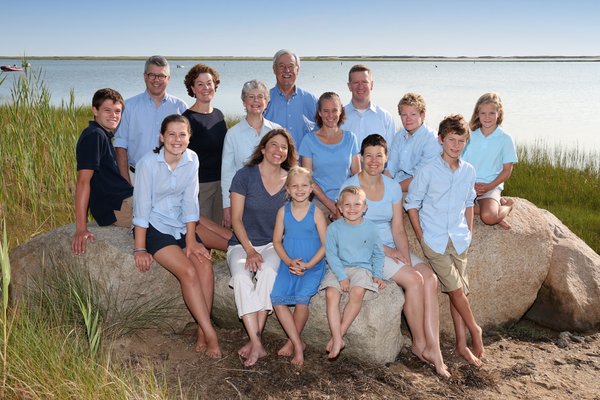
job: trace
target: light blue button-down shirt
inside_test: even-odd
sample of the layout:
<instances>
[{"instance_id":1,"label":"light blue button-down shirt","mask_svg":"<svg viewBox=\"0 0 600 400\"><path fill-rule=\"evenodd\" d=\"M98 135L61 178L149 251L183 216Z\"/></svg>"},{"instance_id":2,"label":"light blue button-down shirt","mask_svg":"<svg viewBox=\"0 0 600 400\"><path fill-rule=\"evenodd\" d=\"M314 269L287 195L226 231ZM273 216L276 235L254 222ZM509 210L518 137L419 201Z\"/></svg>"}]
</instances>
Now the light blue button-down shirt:
<instances>
[{"instance_id":1,"label":"light blue button-down shirt","mask_svg":"<svg viewBox=\"0 0 600 400\"><path fill-rule=\"evenodd\" d=\"M460 159L458 167L454 172L439 154L434 160L417 171L411 184L405 202L405 210L418 209L420 223L423 233L423 240L431 249L440 254L444 254L448 243L449 238L458 254L462 254L469 246L471 239L471 233L468 227L465 212L466 208L472 207L476 195L474 190L475 178L475 171L474 166Z\"/></svg>"},{"instance_id":2,"label":"light blue button-down shirt","mask_svg":"<svg viewBox=\"0 0 600 400\"><path fill-rule=\"evenodd\" d=\"M166 94L158 108L146 90L144 92L126 100L124 109L121 121L115 132L114 147L120 147L128 150L128 161L129 165L136 167L137 162L146 154L151 151L159 145L160 126L165 117L172 114L182 114L187 108L186 102L176 97Z\"/></svg>"},{"instance_id":3,"label":"light blue button-down shirt","mask_svg":"<svg viewBox=\"0 0 600 400\"><path fill-rule=\"evenodd\" d=\"M169 166L164 159L164 148L158 153L148 153L139 161L136 170L134 192L133 225L148 229L149 223L161 233L170 235L178 240L186 231L186 223L199 220L199 205L198 201L199 185L197 176L199 164L197 154L187 148L174 171Z\"/></svg>"},{"instance_id":4,"label":"light blue button-down shirt","mask_svg":"<svg viewBox=\"0 0 600 400\"><path fill-rule=\"evenodd\" d=\"M488 137L484 136L480 129L475 130L466 146L462 156L464 160L470 163L475 167L477 176L476 179L477 182L489 183L496 179L502 170L505 163L517 163L517 156L514 143L511 136L498 127ZM501 190L504 188L504 182L497 186Z\"/></svg>"},{"instance_id":5,"label":"light blue button-down shirt","mask_svg":"<svg viewBox=\"0 0 600 400\"><path fill-rule=\"evenodd\" d=\"M441 153L441 147L438 141L436 132L425 124L422 124L412 136L404 129L400 130L395 136L394 140L388 150L389 156L387 167L388 170L396 182L401 182L415 175L416 170L432 161Z\"/></svg>"},{"instance_id":6,"label":"light blue button-down shirt","mask_svg":"<svg viewBox=\"0 0 600 400\"><path fill-rule=\"evenodd\" d=\"M242 168L260 141L270 130L282 128L281 126L264 118L260 134L252 127L248 123L246 119L242 118L239 123L228 130L225 137L222 156L221 173L221 183L223 204L223 208L230 208L230 194L229 190L234 176L237 171Z\"/></svg>"},{"instance_id":7,"label":"light blue button-down shirt","mask_svg":"<svg viewBox=\"0 0 600 400\"><path fill-rule=\"evenodd\" d=\"M288 101L285 96L281 91L277 85L270 90L270 100L264 113L265 118L278 124L287 129L294 140L296 148L299 148L301 141L304 136L315 128L315 119L317 103L317 98L311 93L297 87Z\"/></svg>"},{"instance_id":8,"label":"light blue button-down shirt","mask_svg":"<svg viewBox=\"0 0 600 400\"><path fill-rule=\"evenodd\" d=\"M366 136L376 133L384 137L389 146L393 141L396 131L395 123L390 113L371 102L368 109L361 111L357 110L351 102L344 107L346 115L346 121L340 126L344 130L352 131L357 137L359 148Z\"/></svg>"}]
</instances>

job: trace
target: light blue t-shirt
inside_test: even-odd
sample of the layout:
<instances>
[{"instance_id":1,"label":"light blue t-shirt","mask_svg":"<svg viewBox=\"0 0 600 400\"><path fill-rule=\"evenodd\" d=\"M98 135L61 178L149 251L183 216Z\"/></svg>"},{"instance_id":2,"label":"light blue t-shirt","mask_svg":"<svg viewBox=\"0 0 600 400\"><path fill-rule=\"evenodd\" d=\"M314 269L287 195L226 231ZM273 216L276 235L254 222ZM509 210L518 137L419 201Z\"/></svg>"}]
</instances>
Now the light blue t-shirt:
<instances>
[{"instance_id":1,"label":"light blue t-shirt","mask_svg":"<svg viewBox=\"0 0 600 400\"><path fill-rule=\"evenodd\" d=\"M315 131L308 134L303 140L300 146L299 154L304 158L312 159L312 167L314 180L330 199L336 200L340 187L351 174L352 158L356 156L359 151L357 141L355 136L352 132L344 131L341 141L335 144L325 144L318 138Z\"/></svg>"},{"instance_id":2,"label":"light blue t-shirt","mask_svg":"<svg viewBox=\"0 0 600 400\"><path fill-rule=\"evenodd\" d=\"M158 108L146 90L144 92L126 100L122 118L115 132L114 147L124 148L128 150L128 164L134 167L140 159L159 145L159 137L161 124L165 117L172 114L181 114L187 110L187 104L182 100L166 93Z\"/></svg>"},{"instance_id":3,"label":"light blue t-shirt","mask_svg":"<svg viewBox=\"0 0 600 400\"><path fill-rule=\"evenodd\" d=\"M437 138L437 133L426 124L422 124L412 136L404 129L400 130L395 136L393 143L388 146L389 158L387 168L393 178L397 182L401 182L414 176L416 170L428 163L440 155L442 150Z\"/></svg>"},{"instance_id":4,"label":"light blue t-shirt","mask_svg":"<svg viewBox=\"0 0 600 400\"><path fill-rule=\"evenodd\" d=\"M438 254L444 254L449 240L450 239L458 254L462 254L469 246L472 236L467 224L465 213L466 208L473 207L475 196L475 170L472 165L460 159L458 167L454 172L440 155L434 161L417 170L413 180L410 185L405 202L405 210L417 209L425 243Z\"/></svg>"},{"instance_id":5,"label":"light blue t-shirt","mask_svg":"<svg viewBox=\"0 0 600 400\"><path fill-rule=\"evenodd\" d=\"M392 229L391 224L393 216L393 205L401 203L403 194L399 185L389 177L382 175L384 186L384 194L381 200L377 201L373 201L368 198L366 200L368 207L364 218L371 220L377 226L380 237L384 245L392 248L396 248L392 233ZM340 190L348 186L356 186L360 187L360 182L357 174L345 181Z\"/></svg>"},{"instance_id":6,"label":"light blue t-shirt","mask_svg":"<svg viewBox=\"0 0 600 400\"><path fill-rule=\"evenodd\" d=\"M339 218L328 226L326 234L326 255L328 267L336 277L340 281L348 278L344 268L347 267L359 267L369 270L374 278L383 278L383 274L384 254L383 245L377 233L377 228L374 223L367 219L363 219L360 224L349 224L343 218Z\"/></svg>"},{"instance_id":7,"label":"light blue t-shirt","mask_svg":"<svg viewBox=\"0 0 600 400\"><path fill-rule=\"evenodd\" d=\"M197 154L187 148L175 170L171 170L164 157L164 148L158 153L149 152L139 161L136 170L133 197L133 225L148 229L149 223L161 233L170 235L178 240L186 231L186 223L199 220L199 205L198 201L199 183L197 178L199 163Z\"/></svg>"},{"instance_id":8,"label":"light blue t-shirt","mask_svg":"<svg viewBox=\"0 0 600 400\"><path fill-rule=\"evenodd\" d=\"M515 146L511 136L503 131L499 126L491 134L485 137L480 129L475 130L465 148L462 158L473 165L476 171L476 182L491 183L502 171L503 165L507 163L517 163L517 156ZM497 186L502 191L504 183Z\"/></svg>"},{"instance_id":9,"label":"light blue t-shirt","mask_svg":"<svg viewBox=\"0 0 600 400\"><path fill-rule=\"evenodd\" d=\"M281 91L277 85L270 90L270 100L264 113L265 118L280 125L288 130L294 140L297 149L305 136L315 128L315 119L317 103L317 98L311 93L297 87L295 87L295 91L288 101L286 97Z\"/></svg>"}]
</instances>

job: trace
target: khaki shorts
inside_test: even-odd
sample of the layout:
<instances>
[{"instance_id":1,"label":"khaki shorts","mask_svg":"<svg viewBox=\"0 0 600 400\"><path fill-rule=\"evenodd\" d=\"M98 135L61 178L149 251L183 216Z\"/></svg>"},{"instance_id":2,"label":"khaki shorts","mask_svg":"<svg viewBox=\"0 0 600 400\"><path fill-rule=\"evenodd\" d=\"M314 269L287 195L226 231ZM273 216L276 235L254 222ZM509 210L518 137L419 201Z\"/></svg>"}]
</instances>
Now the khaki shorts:
<instances>
[{"instance_id":1,"label":"khaki shorts","mask_svg":"<svg viewBox=\"0 0 600 400\"><path fill-rule=\"evenodd\" d=\"M115 210L114 214L116 218L115 226L124 227L129 229L132 225L132 206L133 200L132 195L122 201L121 208L120 210Z\"/></svg>"},{"instance_id":2,"label":"khaki shorts","mask_svg":"<svg viewBox=\"0 0 600 400\"><path fill-rule=\"evenodd\" d=\"M421 243L424 254L438 278L442 292L447 293L462 288L465 294L469 294L469 285L468 276L466 270L468 249L461 254L457 254L451 240L449 240L445 253L441 254L434 252L423 240Z\"/></svg>"},{"instance_id":3,"label":"khaki shorts","mask_svg":"<svg viewBox=\"0 0 600 400\"><path fill-rule=\"evenodd\" d=\"M219 225L222 223L223 215L221 181L205 182L199 183L199 196L200 214L205 217L213 221Z\"/></svg>"},{"instance_id":4,"label":"khaki shorts","mask_svg":"<svg viewBox=\"0 0 600 400\"><path fill-rule=\"evenodd\" d=\"M492 199L496 201L496 202L500 204L501 196L501 189L497 187L496 187L483 194L476 197L475 201L477 205L479 205L479 201L483 199Z\"/></svg>"},{"instance_id":5,"label":"khaki shorts","mask_svg":"<svg viewBox=\"0 0 600 400\"><path fill-rule=\"evenodd\" d=\"M364 300L371 300L378 297L378 284L374 282L370 271L365 268L357 267L345 267L344 269L350 281L350 289L356 287L360 287L367 290L364 297ZM329 268L321 283L319 290L323 290L331 286L341 292L341 287L337 278Z\"/></svg>"}]
</instances>

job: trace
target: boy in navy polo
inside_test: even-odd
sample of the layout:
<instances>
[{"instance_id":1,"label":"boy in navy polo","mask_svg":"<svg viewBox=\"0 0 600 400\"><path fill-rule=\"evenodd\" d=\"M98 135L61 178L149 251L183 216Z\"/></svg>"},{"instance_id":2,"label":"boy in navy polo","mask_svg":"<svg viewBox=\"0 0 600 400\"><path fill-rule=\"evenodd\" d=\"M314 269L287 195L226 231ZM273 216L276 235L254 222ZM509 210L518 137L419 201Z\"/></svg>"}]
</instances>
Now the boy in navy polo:
<instances>
[{"instance_id":1,"label":"boy in navy polo","mask_svg":"<svg viewBox=\"0 0 600 400\"><path fill-rule=\"evenodd\" d=\"M90 121L88 126L81 134L77 143L76 151L77 167L78 172L75 195L75 206L76 230L72 240L72 250L74 254L79 255L85 253L87 240L94 241L94 235L87 228L88 208L99 226L115 225L129 228L131 226L132 212L131 198L133 193L133 188L121 175L117 166L115 150L112 143L113 131L119 123L124 106L123 98L118 92L112 89L106 88L96 91L92 100L92 109L94 116L94 121Z\"/></svg>"}]
</instances>

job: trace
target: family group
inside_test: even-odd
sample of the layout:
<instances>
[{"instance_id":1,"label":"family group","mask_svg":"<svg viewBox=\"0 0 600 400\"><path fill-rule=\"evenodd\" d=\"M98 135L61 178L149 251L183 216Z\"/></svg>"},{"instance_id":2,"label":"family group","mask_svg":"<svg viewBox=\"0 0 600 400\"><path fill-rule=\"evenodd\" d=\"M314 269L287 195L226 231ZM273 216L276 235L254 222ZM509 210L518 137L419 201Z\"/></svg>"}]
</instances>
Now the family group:
<instances>
[{"instance_id":1,"label":"family group","mask_svg":"<svg viewBox=\"0 0 600 400\"><path fill-rule=\"evenodd\" d=\"M501 129L503 106L497 93L486 93L476 102L470 123L457 113L444 118L436 131L425 124L426 105L422 95L407 92L397 105L403 128L398 131L390 114L370 100L374 84L371 70L365 65L354 65L347 74L351 101L344 107L337 93L325 92L318 98L296 85L301 59L291 51L279 50L272 59L276 85L269 90L263 82L252 79L243 85L240 96L247 114L229 130L222 112L211 105L221 80L218 72L206 64L197 64L185 75L184 84L195 103L189 108L184 101L165 93L170 79L169 63L162 55L148 58L143 74L147 90L125 101L114 89L99 89L91 99L94 117L77 142L76 230L71 243L74 254L81 255L95 236L87 227L88 210L98 225L133 226L135 264L140 271L147 271L154 260L173 274L180 283L184 301L198 324L196 350L215 358L222 357L218 337L210 318L215 284L210 249L226 251L237 312L247 332L248 342L237 351L248 368L267 354L260 338L268 316L274 310L289 339L277 353L291 358L292 365L303 365L305 344L300 337L309 316L309 301L321 289L324 293L331 337L325 348L329 359L336 359L345 346L344 336L361 310L362 302L373 298L390 283L400 286L405 294L404 312L412 337L412 352L444 377L450 377L440 349L438 287L449 296L456 339L456 351L470 363L479 366L484 353L481 329L475 320L468 299L467 253L471 242L474 213L485 223L511 229L505 219L513 203L500 195L517 159L513 139ZM410 250L403 220L406 212L426 260ZM348 298L345 307L340 311L341 297Z\"/></svg>"}]
</instances>

